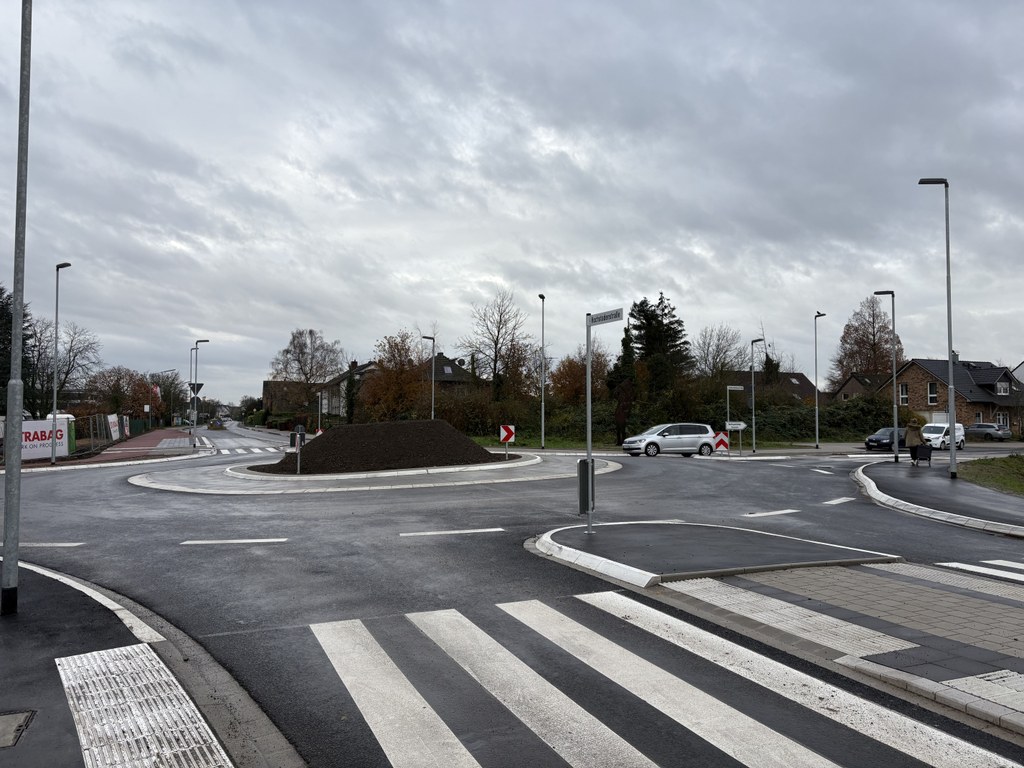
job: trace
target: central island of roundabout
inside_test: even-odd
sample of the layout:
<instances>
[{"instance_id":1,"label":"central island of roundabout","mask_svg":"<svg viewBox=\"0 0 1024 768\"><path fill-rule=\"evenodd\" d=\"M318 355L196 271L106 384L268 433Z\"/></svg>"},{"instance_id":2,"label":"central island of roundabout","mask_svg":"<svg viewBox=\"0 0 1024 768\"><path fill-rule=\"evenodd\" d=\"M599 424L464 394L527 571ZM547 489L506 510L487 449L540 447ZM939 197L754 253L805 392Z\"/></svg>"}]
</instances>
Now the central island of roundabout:
<instances>
[{"instance_id":1,"label":"central island of roundabout","mask_svg":"<svg viewBox=\"0 0 1024 768\"><path fill-rule=\"evenodd\" d=\"M575 478L579 454L553 453L509 453L488 451L441 419L337 426L307 440L301 451L289 451L279 461L260 464L213 465L149 472L128 479L134 485L161 490L202 494L257 495L359 491L420 488ZM621 464L596 457L595 473L607 473L621 468Z\"/></svg>"}]
</instances>

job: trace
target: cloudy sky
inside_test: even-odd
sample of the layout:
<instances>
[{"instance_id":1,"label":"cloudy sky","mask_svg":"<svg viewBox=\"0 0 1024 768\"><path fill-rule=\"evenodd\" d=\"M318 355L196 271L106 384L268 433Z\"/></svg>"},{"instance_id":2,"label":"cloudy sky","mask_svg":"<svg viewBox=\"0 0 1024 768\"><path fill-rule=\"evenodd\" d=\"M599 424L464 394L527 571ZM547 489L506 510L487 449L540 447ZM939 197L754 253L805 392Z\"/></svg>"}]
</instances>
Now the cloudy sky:
<instances>
[{"instance_id":1,"label":"cloudy sky","mask_svg":"<svg viewBox=\"0 0 1024 768\"><path fill-rule=\"evenodd\" d=\"M32 96L25 298L35 316L53 317L54 265L62 260L60 316L97 334L105 363L153 372L175 367L187 379L190 347L200 337L203 393L228 402L259 393L273 358L295 328L317 328L359 362L371 358L375 340L404 328L437 333L439 349L455 355L458 338L469 333L471 309L510 289L539 342L543 293L548 354L557 360L585 341L585 316L665 292L694 338L703 327L727 323L749 340L762 335L810 377L814 369L813 317L819 309L818 362L822 381L847 319L874 290L896 290L896 325L908 356L944 358L947 350L943 190L916 184L921 176L950 179L954 346L962 357L1016 365L1024 359L1024 269L1021 206L1024 201L1024 6L1017 2L592 0L492 2L485 0L105 0L38 0L34 3ZM20 0L0 3L0 283L12 288ZM606 324L594 334L616 352L622 328Z\"/></svg>"}]
</instances>

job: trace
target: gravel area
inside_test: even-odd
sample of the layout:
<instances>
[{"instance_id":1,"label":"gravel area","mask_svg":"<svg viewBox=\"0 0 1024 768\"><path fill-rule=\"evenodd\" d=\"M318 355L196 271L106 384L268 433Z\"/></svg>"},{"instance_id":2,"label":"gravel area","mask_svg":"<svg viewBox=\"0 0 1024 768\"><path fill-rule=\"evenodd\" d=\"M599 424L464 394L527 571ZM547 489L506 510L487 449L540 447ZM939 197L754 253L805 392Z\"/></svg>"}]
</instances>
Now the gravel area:
<instances>
[{"instance_id":1,"label":"gravel area","mask_svg":"<svg viewBox=\"0 0 1024 768\"><path fill-rule=\"evenodd\" d=\"M336 426L325 431L318 437L308 437L301 453L301 475L345 473L478 464L505 460L504 454L493 454L442 420L422 420ZM271 473L296 474L297 455L289 452L277 464L253 466L254 470Z\"/></svg>"}]
</instances>

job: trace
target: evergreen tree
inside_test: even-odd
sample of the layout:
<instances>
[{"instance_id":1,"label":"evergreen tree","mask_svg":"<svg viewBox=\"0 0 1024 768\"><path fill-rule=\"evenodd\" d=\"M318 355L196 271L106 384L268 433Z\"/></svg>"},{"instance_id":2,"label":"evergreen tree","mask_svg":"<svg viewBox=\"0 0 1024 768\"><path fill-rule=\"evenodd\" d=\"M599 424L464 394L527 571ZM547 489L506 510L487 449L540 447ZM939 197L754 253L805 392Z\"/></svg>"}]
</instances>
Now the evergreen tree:
<instances>
[{"instance_id":1,"label":"evergreen tree","mask_svg":"<svg viewBox=\"0 0 1024 768\"><path fill-rule=\"evenodd\" d=\"M676 310L663 293L659 293L658 303L652 303L645 297L639 302L634 302L629 314L631 330L633 334L637 360L644 363L649 372L649 388L651 396L657 396L672 390L677 377L692 369L694 361L686 335L683 321L676 316Z\"/></svg>"}]
</instances>

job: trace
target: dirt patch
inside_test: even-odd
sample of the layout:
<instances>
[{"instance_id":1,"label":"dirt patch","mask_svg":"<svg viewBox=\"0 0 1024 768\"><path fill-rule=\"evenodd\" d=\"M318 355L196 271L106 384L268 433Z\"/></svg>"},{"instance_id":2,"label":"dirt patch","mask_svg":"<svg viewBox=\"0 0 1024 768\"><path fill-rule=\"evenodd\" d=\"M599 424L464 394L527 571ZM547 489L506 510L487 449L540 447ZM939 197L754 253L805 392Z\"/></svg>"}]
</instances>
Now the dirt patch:
<instances>
[{"instance_id":1,"label":"dirt patch","mask_svg":"<svg viewBox=\"0 0 1024 768\"><path fill-rule=\"evenodd\" d=\"M336 426L314 438L308 437L301 453L301 475L364 472L479 464L505 460L504 454L493 454L441 419ZM255 471L279 474L296 474L297 458L296 453L288 453L277 464L252 466Z\"/></svg>"}]
</instances>

